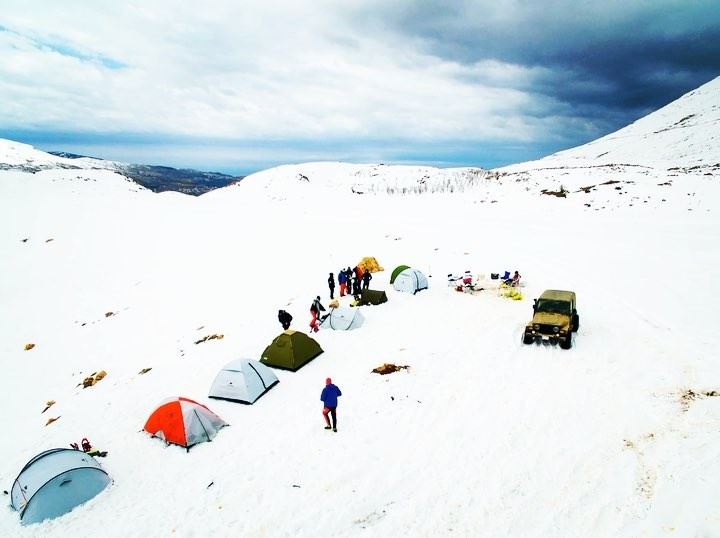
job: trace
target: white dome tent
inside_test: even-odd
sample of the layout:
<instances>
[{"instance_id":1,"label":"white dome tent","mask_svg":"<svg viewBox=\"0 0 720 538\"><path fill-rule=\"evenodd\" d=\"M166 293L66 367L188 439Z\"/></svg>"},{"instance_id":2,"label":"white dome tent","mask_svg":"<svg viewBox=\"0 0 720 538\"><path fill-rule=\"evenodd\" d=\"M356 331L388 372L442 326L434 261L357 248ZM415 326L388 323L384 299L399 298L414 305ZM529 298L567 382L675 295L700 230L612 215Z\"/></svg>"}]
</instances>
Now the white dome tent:
<instances>
[{"instance_id":1,"label":"white dome tent","mask_svg":"<svg viewBox=\"0 0 720 538\"><path fill-rule=\"evenodd\" d=\"M279 381L274 372L268 367L258 361L246 359L238 359L225 365L216 377L209 391L209 398L232 400L242 403L252 404Z\"/></svg>"},{"instance_id":2,"label":"white dome tent","mask_svg":"<svg viewBox=\"0 0 720 538\"><path fill-rule=\"evenodd\" d=\"M333 308L323 324L328 326L332 329L337 330L350 330L358 328L364 323L364 317L359 308L340 307L338 308Z\"/></svg>"},{"instance_id":3,"label":"white dome tent","mask_svg":"<svg viewBox=\"0 0 720 538\"><path fill-rule=\"evenodd\" d=\"M415 294L417 292L428 288L428 282L427 278L423 273L416 269L408 268L398 274L393 283L394 290Z\"/></svg>"}]
</instances>

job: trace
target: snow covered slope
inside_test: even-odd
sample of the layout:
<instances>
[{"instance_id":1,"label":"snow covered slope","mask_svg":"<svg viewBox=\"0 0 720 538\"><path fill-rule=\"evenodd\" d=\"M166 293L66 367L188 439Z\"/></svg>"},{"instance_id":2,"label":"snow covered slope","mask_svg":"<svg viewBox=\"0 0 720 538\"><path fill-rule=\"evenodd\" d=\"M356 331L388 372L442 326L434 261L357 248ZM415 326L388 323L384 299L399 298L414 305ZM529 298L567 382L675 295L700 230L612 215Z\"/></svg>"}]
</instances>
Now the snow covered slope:
<instances>
[{"instance_id":1,"label":"snow covered slope","mask_svg":"<svg viewBox=\"0 0 720 538\"><path fill-rule=\"evenodd\" d=\"M636 165L673 170L696 167L709 171L720 171L720 76L658 110L617 131L582 146L553 154L538 161L509 166L504 170L523 170L561 165L565 166Z\"/></svg>"},{"instance_id":2,"label":"snow covered slope","mask_svg":"<svg viewBox=\"0 0 720 538\"><path fill-rule=\"evenodd\" d=\"M116 162L84 157L73 159L56 156L36 149L30 145L0 138L0 170L12 170L30 172L52 169L104 169L115 170Z\"/></svg>"},{"instance_id":3,"label":"snow covered slope","mask_svg":"<svg viewBox=\"0 0 720 538\"><path fill-rule=\"evenodd\" d=\"M570 158L555 161L564 168L493 173L477 170L314 163L270 169L195 199L174 193L153 194L106 170L0 171L0 383L5 433L0 448L0 484L7 491L23 465L38 452L88 438L109 456L99 460L115 483L91 501L56 520L22 528L8 500L0 510L0 536L503 536L712 536L720 533L717 499L720 495L720 373L715 298L720 296L720 200L717 171L661 168L662 154L636 166L574 167ZM278 371L280 383L250 407L206 398L211 383L223 364L241 357L256 358L279 332L277 309L289 310L296 330L307 330L309 302L319 293L327 307L327 275L374 255L386 271L374 274L371 287L388 291L388 303L363 309L365 325L349 333L324 328L315 336L325 352L296 373ZM214 440L187 451L151 438L140 430L158 403L171 396L186 396L206 404L230 424ZM532 314L532 300L545 289L576 290L581 324L570 350L521 343L522 330ZM517 269L524 276L523 300L511 301L489 289L472 296L446 287L448 272L490 273ZM403 263L427 273L431 288L414 296L397 292L388 284L390 270ZM338 433L324 431L319 394L328 375L341 389ZM383 377L370 370L387 361L411 368ZM102 369L108 375L94 387L82 388L82 379ZM717 148L686 149L710 163ZM564 198L540 193L561 184L568 186ZM713 105L698 101L697 117ZM195 343L215 333L224 338Z\"/></svg>"},{"instance_id":4,"label":"snow covered slope","mask_svg":"<svg viewBox=\"0 0 720 538\"><path fill-rule=\"evenodd\" d=\"M622 129L582 146L559 152L539 160L508 166L495 171L503 183L516 182L529 192L538 192L565 198L571 203L580 204L589 211L645 206L654 208L668 203L691 210L707 210L708 199L713 197L720 172L720 81L719 77Z\"/></svg>"}]
</instances>

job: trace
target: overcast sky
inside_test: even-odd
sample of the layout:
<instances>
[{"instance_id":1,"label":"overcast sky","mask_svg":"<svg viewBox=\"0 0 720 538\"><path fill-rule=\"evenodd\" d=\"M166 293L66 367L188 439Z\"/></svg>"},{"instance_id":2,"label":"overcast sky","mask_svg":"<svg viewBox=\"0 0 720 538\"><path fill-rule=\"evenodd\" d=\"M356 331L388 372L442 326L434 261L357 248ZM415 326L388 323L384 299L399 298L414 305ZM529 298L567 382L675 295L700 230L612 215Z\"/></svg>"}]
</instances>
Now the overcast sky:
<instances>
[{"instance_id":1,"label":"overcast sky","mask_svg":"<svg viewBox=\"0 0 720 538\"><path fill-rule=\"evenodd\" d=\"M0 136L26 142L46 150L64 150L118 160L244 173L282 163L326 160L490 167L531 159L588 141L615 130L720 74L720 6L717 0L489 0L461 1L313 0L105 1L93 0L2 0L0 15Z\"/></svg>"}]
</instances>

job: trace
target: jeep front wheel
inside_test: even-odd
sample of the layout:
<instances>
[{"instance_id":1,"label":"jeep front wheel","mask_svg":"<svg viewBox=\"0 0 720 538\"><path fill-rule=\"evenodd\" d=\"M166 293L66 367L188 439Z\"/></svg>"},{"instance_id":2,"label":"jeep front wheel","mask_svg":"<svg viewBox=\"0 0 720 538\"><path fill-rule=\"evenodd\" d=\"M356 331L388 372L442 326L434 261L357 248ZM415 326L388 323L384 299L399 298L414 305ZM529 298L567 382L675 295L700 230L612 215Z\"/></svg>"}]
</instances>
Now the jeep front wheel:
<instances>
[{"instance_id":1,"label":"jeep front wheel","mask_svg":"<svg viewBox=\"0 0 720 538\"><path fill-rule=\"evenodd\" d=\"M534 337L530 334L525 333L523 337L523 343L525 344L529 344L533 343L534 339Z\"/></svg>"},{"instance_id":2,"label":"jeep front wheel","mask_svg":"<svg viewBox=\"0 0 720 538\"><path fill-rule=\"evenodd\" d=\"M568 333L568 334L565 339L561 340L559 342L561 349L570 349L572 344L572 333Z\"/></svg>"}]
</instances>

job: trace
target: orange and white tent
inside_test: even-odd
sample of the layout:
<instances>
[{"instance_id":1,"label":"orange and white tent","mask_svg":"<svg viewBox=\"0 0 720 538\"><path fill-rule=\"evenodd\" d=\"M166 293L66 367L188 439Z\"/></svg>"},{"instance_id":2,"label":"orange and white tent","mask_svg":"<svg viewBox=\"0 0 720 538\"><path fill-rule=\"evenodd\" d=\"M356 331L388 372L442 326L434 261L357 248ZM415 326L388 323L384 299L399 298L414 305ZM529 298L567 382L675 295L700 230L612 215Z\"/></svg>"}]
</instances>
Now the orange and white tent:
<instances>
[{"instance_id":1,"label":"orange and white tent","mask_svg":"<svg viewBox=\"0 0 720 538\"><path fill-rule=\"evenodd\" d=\"M152 413L143 428L154 437L162 438L167 444L176 444L188 448L199 443L212 440L220 429L227 425L220 417L211 411L205 406L187 398L181 397L167 399Z\"/></svg>"}]
</instances>

